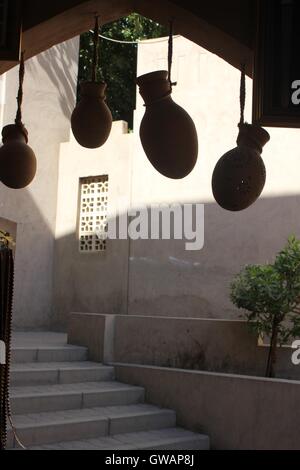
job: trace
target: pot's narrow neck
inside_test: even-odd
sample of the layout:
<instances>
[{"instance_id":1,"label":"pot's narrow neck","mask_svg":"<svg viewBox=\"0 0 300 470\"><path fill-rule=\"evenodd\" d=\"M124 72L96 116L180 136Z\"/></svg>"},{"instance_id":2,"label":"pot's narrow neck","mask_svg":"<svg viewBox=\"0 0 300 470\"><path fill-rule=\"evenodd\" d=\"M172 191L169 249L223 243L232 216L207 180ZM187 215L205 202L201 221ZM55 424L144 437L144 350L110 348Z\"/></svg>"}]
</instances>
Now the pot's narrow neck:
<instances>
[{"instance_id":1,"label":"pot's narrow neck","mask_svg":"<svg viewBox=\"0 0 300 470\"><path fill-rule=\"evenodd\" d=\"M4 144L10 141L16 141L27 144L28 142L28 133L25 127L21 127L15 124L13 124L4 127L2 133L2 138L3 144Z\"/></svg>"},{"instance_id":2,"label":"pot's narrow neck","mask_svg":"<svg viewBox=\"0 0 300 470\"><path fill-rule=\"evenodd\" d=\"M140 93L147 107L162 100L168 99L172 93L172 87L170 82L168 79L168 73L165 71L152 72L154 73L147 74L137 79L137 85L138 83Z\"/></svg>"},{"instance_id":3,"label":"pot's narrow neck","mask_svg":"<svg viewBox=\"0 0 300 470\"><path fill-rule=\"evenodd\" d=\"M263 150L263 147L260 145L254 140L250 138L244 138L246 137L241 138L240 135L237 140L237 143L238 147L246 147L251 149L260 154L262 154Z\"/></svg>"},{"instance_id":4,"label":"pot's narrow neck","mask_svg":"<svg viewBox=\"0 0 300 470\"><path fill-rule=\"evenodd\" d=\"M80 88L81 96L86 97L94 98L102 100L106 100L106 90L107 86L106 83L102 82L82 82L80 86Z\"/></svg>"},{"instance_id":5,"label":"pot's narrow neck","mask_svg":"<svg viewBox=\"0 0 300 470\"><path fill-rule=\"evenodd\" d=\"M247 124L240 124L239 127L240 131L237 140L237 145L240 147L247 147L252 149L260 154L263 152L263 148L270 139L268 132L264 129L258 126Z\"/></svg>"},{"instance_id":6,"label":"pot's narrow neck","mask_svg":"<svg viewBox=\"0 0 300 470\"><path fill-rule=\"evenodd\" d=\"M170 93L169 93L164 96L159 96L161 97L154 98L150 101L145 101L145 107L148 108L156 104L168 101L173 101Z\"/></svg>"},{"instance_id":7,"label":"pot's narrow neck","mask_svg":"<svg viewBox=\"0 0 300 470\"><path fill-rule=\"evenodd\" d=\"M146 106L149 106L160 101L165 100L172 97L171 96L172 91L169 85L169 84L155 82L151 83L150 83L145 86L140 88L140 93L144 101Z\"/></svg>"}]
</instances>

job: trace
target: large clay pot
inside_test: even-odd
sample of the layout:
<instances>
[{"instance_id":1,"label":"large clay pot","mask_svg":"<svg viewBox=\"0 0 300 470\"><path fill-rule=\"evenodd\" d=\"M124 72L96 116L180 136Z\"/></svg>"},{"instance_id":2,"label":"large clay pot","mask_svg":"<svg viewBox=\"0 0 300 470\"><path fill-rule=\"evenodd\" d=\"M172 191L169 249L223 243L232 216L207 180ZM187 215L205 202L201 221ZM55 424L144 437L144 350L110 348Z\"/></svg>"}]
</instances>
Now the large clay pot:
<instances>
[{"instance_id":1,"label":"large clay pot","mask_svg":"<svg viewBox=\"0 0 300 470\"><path fill-rule=\"evenodd\" d=\"M193 169L197 161L198 151L198 143L197 132L193 121L187 112L173 101L171 96L172 90L167 71L159 71L141 76L137 79L137 83L140 89L140 93L145 102L146 110L145 114L141 123L140 132L141 141L145 152L149 160L157 171L167 177L174 179L181 179L187 176Z\"/></svg>"},{"instance_id":2,"label":"large clay pot","mask_svg":"<svg viewBox=\"0 0 300 470\"><path fill-rule=\"evenodd\" d=\"M105 144L110 134L112 126L112 115L105 101L105 91L107 86L105 83L87 82L83 82L80 87L81 91L81 99L74 110L71 118L72 130L77 141L81 146L92 149L93 148L98 148Z\"/></svg>"},{"instance_id":3,"label":"large clay pot","mask_svg":"<svg viewBox=\"0 0 300 470\"><path fill-rule=\"evenodd\" d=\"M258 199L262 192L266 181L266 170L261 155L264 145L269 141L270 137L267 131L260 127L248 124L240 124L240 130L237 142L237 147L227 153L220 159L215 168L212 179L212 187L214 196L218 204L223 208L230 211L241 211L249 207Z\"/></svg>"},{"instance_id":4,"label":"large clay pot","mask_svg":"<svg viewBox=\"0 0 300 470\"><path fill-rule=\"evenodd\" d=\"M4 127L2 133L3 145L0 149L0 178L1 182L10 188L15 189L19 189L27 187L31 183L35 176L37 167L37 163L35 155L32 149L27 145L28 141L28 133L24 126L19 126L14 124Z\"/></svg>"}]
</instances>

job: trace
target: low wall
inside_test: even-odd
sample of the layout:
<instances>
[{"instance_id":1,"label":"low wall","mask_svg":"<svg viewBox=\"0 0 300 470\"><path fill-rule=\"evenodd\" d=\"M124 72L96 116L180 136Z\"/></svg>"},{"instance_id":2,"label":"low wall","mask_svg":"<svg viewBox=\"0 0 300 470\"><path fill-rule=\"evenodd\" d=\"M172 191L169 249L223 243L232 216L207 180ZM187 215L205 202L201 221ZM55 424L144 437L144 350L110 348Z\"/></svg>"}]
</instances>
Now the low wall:
<instances>
[{"instance_id":1,"label":"low wall","mask_svg":"<svg viewBox=\"0 0 300 470\"><path fill-rule=\"evenodd\" d=\"M104 340L106 317L107 316L94 314L71 314L69 318L68 327L68 342L75 345L87 347L89 360L100 362L103 362L104 358Z\"/></svg>"},{"instance_id":2,"label":"low wall","mask_svg":"<svg viewBox=\"0 0 300 470\"><path fill-rule=\"evenodd\" d=\"M90 349L91 359L101 361L126 363L195 370L199 370L259 376L264 376L266 366L268 351L267 347L259 347L256 336L250 331L245 321L181 318L86 314L75 313L70 315L69 328L69 342L86 346ZM294 366L291 361L292 351L289 347L278 350L277 377L292 379L300 379L300 367Z\"/></svg>"},{"instance_id":3,"label":"low wall","mask_svg":"<svg viewBox=\"0 0 300 470\"><path fill-rule=\"evenodd\" d=\"M264 373L266 357L266 350L258 349L256 336L250 332L245 323L240 321L191 319L156 317L129 317L121 316L117 318L115 329L115 361L128 363L152 365L185 369L241 373L260 375Z\"/></svg>"},{"instance_id":4,"label":"low wall","mask_svg":"<svg viewBox=\"0 0 300 470\"><path fill-rule=\"evenodd\" d=\"M300 450L300 383L281 380L262 379L220 374L143 366L120 364L114 364L116 368L116 376L119 381L145 387L147 402L176 410L179 425L197 432L208 434L211 440L212 449L227 450Z\"/></svg>"}]
</instances>

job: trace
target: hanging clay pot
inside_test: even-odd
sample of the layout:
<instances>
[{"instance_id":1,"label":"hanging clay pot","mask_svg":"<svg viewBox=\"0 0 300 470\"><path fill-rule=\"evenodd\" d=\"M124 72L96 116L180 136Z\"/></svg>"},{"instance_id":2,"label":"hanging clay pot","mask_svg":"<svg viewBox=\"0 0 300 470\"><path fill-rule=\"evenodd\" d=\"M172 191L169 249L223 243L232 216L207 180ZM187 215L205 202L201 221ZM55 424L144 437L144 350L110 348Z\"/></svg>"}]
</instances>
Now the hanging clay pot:
<instances>
[{"instance_id":1,"label":"hanging clay pot","mask_svg":"<svg viewBox=\"0 0 300 470\"><path fill-rule=\"evenodd\" d=\"M81 93L81 99L74 110L71 118L72 130L77 141L81 146L92 149L101 147L107 140L110 134L112 126L112 115L105 101L105 92L107 85L103 82L99 83L95 82L83 82L80 87Z\"/></svg>"},{"instance_id":2,"label":"hanging clay pot","mask_svg":"<svg viewBox=\"0 0 300 470\"><path fill-rule=\"evenodd\" d=\"M28 141L28 133L24 126L13 124L4 127L2 133L3 145L0 149L0 178L1 182L10 188L15 189L19 189L24 188L31 183L35 176L37 167L37 163L35 155L32 149L27 145Z\"/></svg>"},{"instance_id":3,"label":"hanging clay pot","mask_svg":"<svg viewBox=\"0 0 300 470\"><path fill-rule=\"evenodd\" d=\"M237 141L237 147L227 153L220 159L215 168L212 179L212 188L214 196L218 204L224 209L231 211L241 211L249 207L258 199L262 192L266 181L266 170L261 155L264 146L270 139L268 132L262 128L258 126L247 124L239 124L240 129Z\"/></svg>"},{"instance_id":4,"label":"hanging clay pot","mask_svg":"<svg viewBox=\"0 0 300 470\"><path fill-rule=\"evenodd\" d=\"M140 132L141 141L145 152L149 160L158 172L167 177L174 179L182 179L191 173L197 161L198 149L198 143L197 132L193 121L187 112L173 101L171 96L172 90L167 71L158 71L141 76L137 79L137 83L140 89L140 93L145 102L146 110L145 114L141 123Z\"/></svg>"}]
</instances>

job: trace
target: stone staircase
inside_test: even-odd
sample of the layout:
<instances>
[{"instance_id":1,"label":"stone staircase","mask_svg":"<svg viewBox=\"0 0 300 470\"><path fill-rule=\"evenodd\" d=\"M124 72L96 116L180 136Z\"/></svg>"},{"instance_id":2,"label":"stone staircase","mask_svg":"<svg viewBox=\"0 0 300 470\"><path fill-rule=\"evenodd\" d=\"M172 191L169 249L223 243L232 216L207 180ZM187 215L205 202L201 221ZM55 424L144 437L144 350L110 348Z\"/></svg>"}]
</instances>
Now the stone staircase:
<instances>
[{"instance_id":1,"label":"stone staircase","mask_svg":"<svg viewBox=\"0 0 300 470\"><path fill-rule=\"evenodd\" d=\"M28 449L35 450L126 450L142 449L169 450L207 450L209 446L209 437L197 434L176 427L176 415L174 411L150 405L144 403L144 388L119 383L114 380L114 368L87 361L87 348L67 345L66 335L51 333L23 333L14 335L13 352L13 361L11 379L11 401L14 425L19 438ZM8 448L17 450L18 446L11 428L9 431Z\"/></svg>"}]
</instances>

